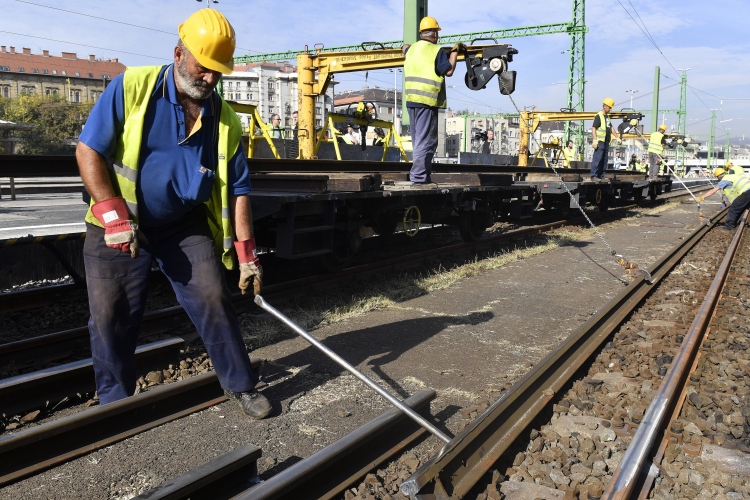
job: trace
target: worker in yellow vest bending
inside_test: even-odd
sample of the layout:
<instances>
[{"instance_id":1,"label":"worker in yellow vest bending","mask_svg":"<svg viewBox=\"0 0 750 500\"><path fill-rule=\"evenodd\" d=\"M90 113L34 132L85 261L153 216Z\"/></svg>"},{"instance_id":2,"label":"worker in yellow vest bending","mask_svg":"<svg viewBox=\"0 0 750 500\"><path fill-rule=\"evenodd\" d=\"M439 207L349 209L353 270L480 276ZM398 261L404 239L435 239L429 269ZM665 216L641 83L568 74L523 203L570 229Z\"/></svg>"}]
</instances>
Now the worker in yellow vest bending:
<instances>
[{"instance_id":1,"label":"worker in yellow vest bending","mask_svg":"<svg viewBox=\"0 0 750 500\"><path fill-rule=\"evenodd\" d=\"M659 126L658 130L654 132L650 135L648 149L649 167L649 180L657 180L661 161L660 157L663 153L663 146L666 141L664 137L664 133L667 128L665 124Z\"/></svg>"},{"instance_id":2,"label":"worker in yellow vest bending","mask_svg":"<svg viewBox=\"0 0 750 500\"><path fill-rule=\"evenodd\" d=\"M735 174L731 174L721 167L715 169L714 174L719 181L716 187L710 190L703 196L697 197L698 203L702 202L706 198L722 190L731 205L728 211L724 227L727 231L735 228L738 219L744 210L750 206L750 179L743 173Z\"/></svg>"},{"instance_id":3,"label":"worker in yellow vest bending","mask_svg":"<svg viewBox=\"0 0 750 500\"><path fill-rule=\"evenodd\" d=\"M76 151L81 178L92 200L86 217L87 227L84 255L90 311L89 330L98 398L103 405L133 395L136 387L135 350L145 308L151 264L154 259L173 286L179 301L199 331L226 397L237 400L246 415L260 420L271 412L270 402L255 389L259 377L251 366L222 266L232 270L239 260L240 290L260 293L262 270L257 256L248 194L251 190L248 166L241 142L242 128L239 118L215 89L222 74L232 74L236 36L233 28L220 12L206 8L193 13L178 29L179 41L173 52L174 64L161 66L131 67L113 79L90 113Z\"/></svg>"},{"instance_id":4,"label":"worker in yellow vest bending","mask_svg":"<svg viewBox=\"0 0 750 500\"><path fill-rule=\"evenodd\" d=\"M438 110L446 108L447 101L446 96L445 77L453 74L455 70L460 44L456 44L449 56L437 43L438 33L441 29L435 18L427 16L421 20L419 28L420 40L410 46L405 44L402 49L405 55L404 72L404 94L409 117L413 151L410 179L414 188L427 188L436 187L431 178L431 164L438 145Z\"/></svg>"}]
</instances>

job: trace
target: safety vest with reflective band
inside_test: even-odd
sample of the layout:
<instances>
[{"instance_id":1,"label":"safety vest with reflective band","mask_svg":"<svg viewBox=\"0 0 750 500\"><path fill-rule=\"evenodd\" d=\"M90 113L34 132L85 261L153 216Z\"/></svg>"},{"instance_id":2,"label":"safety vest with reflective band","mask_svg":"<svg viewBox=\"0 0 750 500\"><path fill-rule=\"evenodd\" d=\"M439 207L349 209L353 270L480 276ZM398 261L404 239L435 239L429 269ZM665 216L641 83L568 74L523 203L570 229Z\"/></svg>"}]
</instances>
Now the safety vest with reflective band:
<instances>
[{"instance_id":1,"label":"safety vest with reflective band","mask_svg":"<svg viewBox=\"0 0 750 500\"><path fill-rule=\"evenodd\" d=\"M115 157L106 160L115 193L123 197L134 221L138 222L138 212L136 190L144 124L149 101L153 93L163 66L130 67L125 71L123 82L125 121L122 133L117 138ZM238 150L241 139L242 128L238 116L223 99L218 130L218 161L213 188L210 199L206 202L208 222L216 243L218 253L226 269L233 269L234 261L232 253L234 234L230 219L228 180L228 162ZM87 222L102 227L89 208L85 218Z\"/></svg>"},{"instance_id":2,"label":"safety vest with reflective band","mask_svg":"<svg viewBox=\"0 0 750 500\"><path fill-rule=\"evenodd\" d=\"M731 203L739 196L750 189L750 178L743 174L728 174L721 178L721 181L728 181L732 183L732 185L722 189L725 195Z\"/></svg>"},{"instance_id":3,"label":"safety vest with reflective band","mask_svg":"<svg viewBox=\"0 0 750 500\"><path fill-rule=\"evenodd\" d=\"M654 153L659 155L663 155L663 148L662 141L664 136L661 132L653 132L650 136L649 140L648 153Z\"/></svg>"},{"instance_id":4,"label":"safety vest with reflective band","mask_svg":"<svg viewBox=\"0 0 750 500\"><path fill-rule=\"evenodd\" d=\"M610 130L611 126L611 121L609 115L605 115L602 110L597 113L600 120L600 127L596 128L597 141L602 142L606 142L606 133Z\"/></svg>"},{"instance_id":5,"label":"safety vest with reflective band","mask_svg":"<svg viewBox=\"0 0 750 500\"><path fill-rule=\"evenodd\" d=\"M404 92L407 103L410 102L424 104L431 107L446 108L447 102L444 76L435 74L435 63L437 55L442 48L438 45L424 40L420 40L411 46L407 52L404 66L405 78L405 88Z\"/></svg>"}]
</instances>

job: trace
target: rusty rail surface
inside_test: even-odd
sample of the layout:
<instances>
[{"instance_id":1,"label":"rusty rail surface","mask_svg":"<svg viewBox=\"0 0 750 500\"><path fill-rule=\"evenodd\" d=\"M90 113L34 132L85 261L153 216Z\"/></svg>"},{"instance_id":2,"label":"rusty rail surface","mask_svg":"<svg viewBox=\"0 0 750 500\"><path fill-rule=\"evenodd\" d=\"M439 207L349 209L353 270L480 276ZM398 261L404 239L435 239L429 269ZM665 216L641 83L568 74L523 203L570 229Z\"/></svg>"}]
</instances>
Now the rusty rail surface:
<instances>
[{"instance_id":1,"label":"rusty rail surface","mask_svg":"<svg viewBox=\"0 0 750 500\"><path fill-rule=\"evenodd\" d=\"M651 466L649 456L653 454L657 438L664 432L668 414L672 413L684 386L688 381L692 365L715 311L719 298L744 231L748 213L745 211L722 262L710 287L681 346L631 441L601 498L603 500L622 500L630 498L638 483L643 481Z\"/></svg>"},{"instance_id":2,"label":"rusty rail surface","mask_svg":"<svg viewBox=\"0 0 750 500\"><path fill-rule=\"evenodd\" d=\"M650 292L678 263L682 258L717 222L726 211L715 216L711 224L700 227L649 268L652 278L652 284L640 277L623 290L540 362L497 401L471 423L448 444L401 485L401 490L405 495L436 499L463 498L523 431L547 406L576 373L599 349L616 329Z\"/></svg>"}]
</instances>

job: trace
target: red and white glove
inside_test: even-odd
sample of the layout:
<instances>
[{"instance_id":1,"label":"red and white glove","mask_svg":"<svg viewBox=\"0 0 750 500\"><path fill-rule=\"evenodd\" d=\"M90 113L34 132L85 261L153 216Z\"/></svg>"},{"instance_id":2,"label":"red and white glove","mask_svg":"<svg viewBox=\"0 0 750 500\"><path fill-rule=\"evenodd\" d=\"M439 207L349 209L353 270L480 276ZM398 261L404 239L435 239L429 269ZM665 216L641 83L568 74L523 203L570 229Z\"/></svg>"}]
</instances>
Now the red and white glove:
<instances>
[{"instance_id":1,"label":"red and white glove","mask_svg":"<svg viewBox=\"0 0 750 500\"><path fill-rule=\"evenodd\" d=\"M94 204L92 207L92 213L96 218L105 228L105 234L104 239L107 246L111 248L118 249L126 253L130 252L132 258L137 258L139 250L138 233L138 227L136 223L132 221L125 202L122 197L114 197Z\"/></svg>"},{"instance_id":2,"label":"red and white glove","mask_svg":"<svg viewBox=\"0 0 750 500\"><path fill-rule=\"evenodd\" d=\"M261 291L263 271L257 256L255 238L250 238L249 240L233 242L237 253L240 269L240 277L238 285L243 295L246 294L252 282L254 295L259 295Z\"/></svg>"}]
</instances>

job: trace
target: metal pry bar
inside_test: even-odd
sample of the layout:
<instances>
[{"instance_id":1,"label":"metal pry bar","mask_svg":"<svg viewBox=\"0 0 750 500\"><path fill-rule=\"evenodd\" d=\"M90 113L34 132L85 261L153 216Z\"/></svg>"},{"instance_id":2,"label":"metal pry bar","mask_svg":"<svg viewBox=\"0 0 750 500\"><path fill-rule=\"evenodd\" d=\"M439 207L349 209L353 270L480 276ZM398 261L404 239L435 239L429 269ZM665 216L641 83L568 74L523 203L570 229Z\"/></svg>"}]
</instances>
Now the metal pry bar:
<instances>
[{"instance_id":1,"label":"metal pry bar","mask_svg":"<svg viewBox=\"0 0 750 500\"><path fill-rule=\"evenodd\" d=\"M375 382L360 372L329 348L319 341L289 318L270 305L263 299L261 295L256 295L254 300L256 304L273 315L338 364L374 390L394 406L411 418L421 426L446 443L450 442L452 439L445 434L403 402L394 397Z\"/></svg>"}]
</instances>

